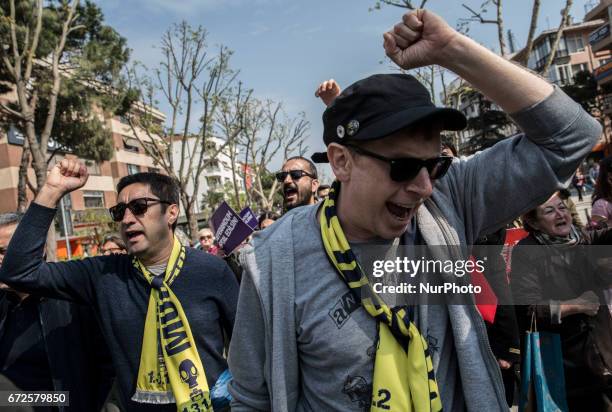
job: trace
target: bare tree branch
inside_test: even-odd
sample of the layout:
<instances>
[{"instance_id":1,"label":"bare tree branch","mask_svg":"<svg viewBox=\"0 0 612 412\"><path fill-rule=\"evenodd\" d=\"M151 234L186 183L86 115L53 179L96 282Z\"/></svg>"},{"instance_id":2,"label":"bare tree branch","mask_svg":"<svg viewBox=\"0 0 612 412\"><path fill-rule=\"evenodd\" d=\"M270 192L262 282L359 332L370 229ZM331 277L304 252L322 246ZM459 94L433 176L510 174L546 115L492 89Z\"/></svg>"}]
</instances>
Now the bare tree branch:
<instances>
[{"instance_id":1,"label":"bare tree branch","mask_svg":"<svg viewBox=\"0 0 612 412\"><path fill-rule=\"evenodd\" d=\"M28 52L27 57L26 69L24 77L26 82L30 80L33 64L34 58L37 50L41 32L42 28L42 1L38 1L36 8L36 26L31 45ZM28 43L26 40L26 49Z\"/></svg>"},{"instance_id":2,"label":"bare tree branch","mask_svg":"<svg viewBox=\"0 0 612 412\"><path fill-rule=\"evenodd\" d=\"M69 32L74 22L76 9L79 3L79 0L73 0L68 10L67 15L62 25L62 33L61 33L58 45L54 49L52 57L52 67L53 83L49 99L49 107L45 124L40 136L40 145L42 148L46 148L48 140L51 134L57 107L57 101L61 85L62 76L59 71L59 65L62 57Z\"/></svg>"},{"instance_id":3,"label":"bare tree branch","mask_svg":"<svg viewBox=\"0 0 612 412\"><path fill-rule=\"evenodd\" d=\"M3 103L0 103L0 109L1 109L15 118L24 120L22 113L12 109L10 107Z\"/></svg>"},{"instance_id":4,"label":"bare tree branch","mask_svg":"<svg viewBox=\"0 0 612 412\"><path fill-rule=\"evenodd\" d=\"M493 24L497 26L498 38L500 49L500 55L503 56L507 55L507 50L504 37L504 26L502 10L502 0L485 0L480 7L480 11L478 12L473 9L466 4L462 4L463 7L471 13L471 17L464 19L459 19L465 23L471 21L476 21L482 24ZM496 19L488 19L483 16L486 11L486 6L490 4L496 5Z\"/></svg>"},{"instance_id":5,"label":"bare tree branch","mask_svg":"<svg viewBox=\"0 0 612 412\"><path fill-rule=\"evenodd\" d=\"M483 24L497 24L497 20L485 19L482 14L483 13L479 13L474 10L465 4L461 5L471 13L472 17L470 17L470 20L478 21Z\"/></svg>"},{"instance_id":6,"label":"bare tree branch","mask_svg":"<svg viewBox=\"0 0 612 412\"><path fill-rule=\"evenodd\" d=\"M563 30L568 24L569 16L569 12L572 6L573 0L566 0L566 5L562 12L562 16L560 24L558 28L549 54L545 64L540 72L546 77L548 71L556 57L556 53L558 48L559 43L562 37Z\"/></svg>"},{"instance_id":7,"label":"bare tree branch","mask_svg":"<svg viewBox=\"0 0 612 412\"><path fill-rule=\"evenodd\" d=\"M526 44L524 51L524 56L521 62L523 65L527 66L529 58L533 48L533 42L535 37L535 33L537 28L537 22L539 15L541 0L533 0L533 6L531 16L530 27Z\"/></svg>"}]
</instances>

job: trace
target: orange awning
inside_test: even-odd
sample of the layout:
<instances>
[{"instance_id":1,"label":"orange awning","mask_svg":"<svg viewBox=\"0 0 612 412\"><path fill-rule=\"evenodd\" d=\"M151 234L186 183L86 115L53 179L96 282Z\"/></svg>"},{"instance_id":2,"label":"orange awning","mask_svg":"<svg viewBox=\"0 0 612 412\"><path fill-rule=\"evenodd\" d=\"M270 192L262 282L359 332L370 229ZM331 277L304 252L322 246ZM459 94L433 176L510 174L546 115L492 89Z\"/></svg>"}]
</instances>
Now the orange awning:
<instances>
[{"instance_id":1,"label":"orange awning","mask_svg":"<svg viewBox=\"0 0 612 412\"><path fill-rule=\"evenodd\" d=\"M606 142L600 141L593 147L592 152L595 152L604 151L606 146Z\"/></svg>"}]
</instances>

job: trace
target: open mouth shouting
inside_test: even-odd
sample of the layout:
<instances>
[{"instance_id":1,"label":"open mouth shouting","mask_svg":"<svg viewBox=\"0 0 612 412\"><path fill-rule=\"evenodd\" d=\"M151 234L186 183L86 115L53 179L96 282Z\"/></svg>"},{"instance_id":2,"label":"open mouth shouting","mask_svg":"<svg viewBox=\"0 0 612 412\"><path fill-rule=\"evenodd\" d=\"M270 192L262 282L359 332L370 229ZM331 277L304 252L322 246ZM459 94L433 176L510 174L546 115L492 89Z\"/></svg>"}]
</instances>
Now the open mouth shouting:
<instances>
[{"instance_id":1,"label":"open mouth shouting","mask_svg":"<svg viewBox=\"0 0 612 412\"><path fill-rule=\"evenodd\" d=\"M126 236L129 243L135 243L144 238L144 232L139 230L130 230L126 231Z\"/></svg>"},{"instance_id":2,"label":"open mouth shouting","mask_svg":"<svg viewBox=\"0 0 612 412\"><path fill-rule=\"evenodd\" d=\"M399 203L387 201L386 203L386 207L389 212L396 220L407 223L409 221L413 214L414 209L420 205L420 202L414 203Z\"/></svg>"},{"instance_id":3,"label":"open mouth shouting","mask_svg":"<svg viewBox=\"0 0 612 412\"><path fill-rule=\"evenodd\" d=\"M283 192L285 203L290 204L296 202L298 198L298 191L296 187L292 185L288 185L284 187Z\"/></svg>"}]
</instances>

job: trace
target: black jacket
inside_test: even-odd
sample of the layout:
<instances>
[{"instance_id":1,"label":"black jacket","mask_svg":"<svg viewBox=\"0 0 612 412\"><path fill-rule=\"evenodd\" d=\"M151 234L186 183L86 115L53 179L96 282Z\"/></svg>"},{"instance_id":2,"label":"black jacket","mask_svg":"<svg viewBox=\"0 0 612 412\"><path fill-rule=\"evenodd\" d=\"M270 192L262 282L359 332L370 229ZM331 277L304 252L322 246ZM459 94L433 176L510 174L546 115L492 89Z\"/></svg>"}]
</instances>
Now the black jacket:
<instances>
[{"instance_id":1,"label":"black jacket","mask_svg":"<svg viewBox=\"0 0 612 412\"><path fill-rule=\"evenodd\" d=\"M589 335L593 329L609 333L612 328L612 319L603 299L601 291L611 285L612 260L604 260L602 253L612 256L612 252L607 248L590 247L586 245L607 245L612 243L612 229L593 231L582 231L578 245L571 247L558 247L550 245L542 245L531 235L524 239L513 249L512 258L511 286L516 306L517 317L522 337L530 328L532 315L534 312L538 330L560 334L565 372L566 388L568 395L599 391L597 380L587 365L587 355L593 350L588 347ZM585 314L575 314L564 317L559 324L556 308L557 302L574 299L588 291L592 291L599 297L602 305L597 316L591 317ZM612 346L610 341L606 347Z\"/></svg>"},{"instance_id":2,"label":"black jacket","mask_svg":"<svg viewBox=\"0 0 612 412\"><path fill-rule=\"evenodd\" d=\"M501 229L495 233L482 237L477 240L473 249L473 253L477 258L486 260L487 264L484 274L488 282L500 303L496 309L494 323L485 322L488 336L492 351L497 359L502 359L512 363L518 362L520 358L519 330L515 313L512 303L512 294L506 276L506 263L502 256L502 251L506 236L506 229Z\"/></svg>"},{"instance_id":3,"label":"black jacket","mask_svg":"<svg viewBox=\"0 0 612 412\"><path fill-rule=\"evenodd\" d=\"M96 320L88 308L65 301L43 298L37 304L40 323L51 374L54 391L69 391L69 407L60 407L59 411L95 411L100 410L110 390L113 377L113 371L109 353L104 342ZM4 336L6 319L11 304L6 291L0 291L0 340Z\"/></svg>"}]
</instances>

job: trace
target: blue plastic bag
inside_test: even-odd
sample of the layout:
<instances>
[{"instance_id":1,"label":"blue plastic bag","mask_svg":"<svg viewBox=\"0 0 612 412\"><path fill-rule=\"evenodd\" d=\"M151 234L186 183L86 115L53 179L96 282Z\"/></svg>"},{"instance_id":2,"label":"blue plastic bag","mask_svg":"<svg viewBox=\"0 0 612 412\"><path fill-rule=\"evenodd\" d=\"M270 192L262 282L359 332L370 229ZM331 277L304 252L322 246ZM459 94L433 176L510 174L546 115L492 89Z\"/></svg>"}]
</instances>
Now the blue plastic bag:
<instances>
[{"instance_id":1,"label":"blue plastic bag","mask_svg":"<svg viewBox=\"0 0 612 412\"><path fill-rule=\"evenodd\" d=\"M559 335L545 332L527 332L525 339L524 359L522 364L521 383L521 392L519 406L519 412L568 412L566 394L561 343Z\"/></svg>"},{"instance_id":2,"label":"blue plastic bag","mask_svg":"<svg viewBox=\"0 0 612 412\"><path fill-rule=\"evenodd\" d=\"M232 399L231 395L228 390L228 385L232 378L231 372L227 368L218 378L214 386L210 390L210 396L213 408L216 411L228 407Z\"/></svg>"}]
</instances>

